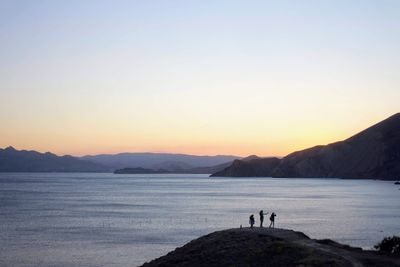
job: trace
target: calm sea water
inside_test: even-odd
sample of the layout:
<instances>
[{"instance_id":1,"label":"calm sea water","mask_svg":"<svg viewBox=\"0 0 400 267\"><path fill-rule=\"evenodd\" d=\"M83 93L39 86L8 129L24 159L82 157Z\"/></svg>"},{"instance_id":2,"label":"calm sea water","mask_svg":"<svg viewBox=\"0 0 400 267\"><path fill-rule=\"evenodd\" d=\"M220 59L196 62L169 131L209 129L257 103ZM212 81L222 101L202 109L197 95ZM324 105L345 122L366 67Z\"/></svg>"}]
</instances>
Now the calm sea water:
<instances>
[{"instance_id":1,"label":"calm sea water","mask_svg":"<svg viewBox=\"0 0 400 267\"><path fill-rule=\"evenodd\" d=\"M254 213L258 222L258 210L277 212L276 226L301 231L313 238L329 238L345 243L366 248L371 247L385 236L400 233L400 188L391 182L329 179L209 178L204 175L124 175L102 174L0 174L0 266L136 266L164 254L194 238L216 230L247 225L249 214Z\"/></svg>"}]
</instances>

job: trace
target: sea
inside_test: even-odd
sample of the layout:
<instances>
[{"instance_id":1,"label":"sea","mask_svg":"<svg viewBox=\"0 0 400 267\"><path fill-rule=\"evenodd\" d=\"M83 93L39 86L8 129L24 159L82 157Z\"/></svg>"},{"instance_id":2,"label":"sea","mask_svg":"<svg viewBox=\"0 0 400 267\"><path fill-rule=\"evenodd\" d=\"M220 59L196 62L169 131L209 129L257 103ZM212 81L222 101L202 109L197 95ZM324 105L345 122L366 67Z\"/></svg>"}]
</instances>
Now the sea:
<instances>
[{"instance_id":1,"label":"sea","mask_svg":"<svg viewBox=\"0 0 400 267\"><path fill-rule=\"evenodd\" d=\"M214 231L230 228L248 227L249 215L254 214L258 226L260 210L277 213L276 227L300 231L312 238L323 239L327 238L347 244L364 248L371 248L384 237L400 234L400 187L389 181L367 180L265 178L211 178L206 175L127 175L80 173L2 173L0 177L0 266L38 266L42 267L53 266L137 266L161 256L193 239ZM264 223L269 226L269 214Z\"/></svg>"}]
</instances>

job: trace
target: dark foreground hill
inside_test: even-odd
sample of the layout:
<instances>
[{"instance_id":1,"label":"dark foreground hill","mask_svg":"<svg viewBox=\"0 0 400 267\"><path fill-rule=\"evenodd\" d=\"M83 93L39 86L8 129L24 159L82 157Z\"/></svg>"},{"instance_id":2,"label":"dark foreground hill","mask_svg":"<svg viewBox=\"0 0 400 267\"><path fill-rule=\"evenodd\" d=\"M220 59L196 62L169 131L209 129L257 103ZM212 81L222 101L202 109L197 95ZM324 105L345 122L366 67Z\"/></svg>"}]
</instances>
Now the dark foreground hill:
<instances>
[{"instance_id":1,"label":"dark foreground hill","mask_svg":"<svg viewBox=\"0 0 400 267\"><path fill-rule=\"evenodd\" d=\"M70 156L58 156L49 152L45 153L40 153L35 151L17 150L12 147L8 147L4 149L0 149L0 172L106 172L111 170L101 165Z\"/></svg>"},{"instance_id":2,"label":"dark foreground hill","mask_svg":"<svg viewBox=\"0 0 400 267\"><path fill-rule=\"evenodd\" d=\"M222 171L213 174L212 176L231 176L250 177L254 176L265 177L330 178L353 178L376 179L397 180L400 176L400 112L385 120L343 141L338 142L323 146L317 146L290 154L280 160L274 159L255 159L245 162L236 159L231 166Z\"/></svg>"},{"instance_id":3,"label":"dark foreground hill","mask_svg":"<svg viewBox=\"0 0 400 267\"><path fill-rule=\"evenodd\" d=\"M156 267L189 266L194 267L207 266L211 267L216 266L262 266L277 267L306 266L310 267L315 266L332 266L340 267L355 266L359 267L366 266L383 266L387 267L400 266L400 258L391 257L374 251L364 251L358 248L354 248L334 242L330 240L312 240L302 233L289 230L280 229L258 228L251 229L247 228L242 229L232 229L223 231L215 232L192 241L182 247L178 248L164 256L143 265L143 267Z\"/></svg>"}]
</instances>

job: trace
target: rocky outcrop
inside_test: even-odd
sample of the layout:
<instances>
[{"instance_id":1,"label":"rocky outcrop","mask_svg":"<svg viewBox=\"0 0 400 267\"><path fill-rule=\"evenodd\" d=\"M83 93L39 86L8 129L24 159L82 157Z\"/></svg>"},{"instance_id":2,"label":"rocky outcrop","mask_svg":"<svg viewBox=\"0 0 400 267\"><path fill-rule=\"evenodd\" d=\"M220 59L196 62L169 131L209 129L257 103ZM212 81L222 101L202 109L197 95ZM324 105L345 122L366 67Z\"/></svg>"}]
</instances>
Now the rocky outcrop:
<instances>
[{"instance_id":1,"label":"rocky outcrop","mask_svg":"<svg viewBox=\"0 0 400 267\"><path fill-rule=\"evenodd\" d=\"M302 233L289 230L264 228L244 229L232 229L223 231L215 232L192 241L182 247L178 248L164 256L143 265L143 267L156 267L189 266L193 267L202 266L267 266L271 267L284 266L334 266L338 267L357 266L384 266L389 267L396 266L400 266L400 259L374 251L363 251L362 249L340 244L330 240L312 240Z\"/></svg>"},{"instance_id":2,"label":"rocky outcrop","mask_svg":"<svg viewBox=\"0 0 400 267\"><path fill-rule=\"evenodd\" d=\"M343 141L338 142L323 146L317 146L290 154L280 160L276 166L266 164L262 161L252 160L247 163L236 163L218 174L218 176L258 176L310 178L357 178L378 179L397 180L400 176L400 112L379 123ZM258 172L246 171L254 169L265 170Z\"/></svg>"}]
</instances>

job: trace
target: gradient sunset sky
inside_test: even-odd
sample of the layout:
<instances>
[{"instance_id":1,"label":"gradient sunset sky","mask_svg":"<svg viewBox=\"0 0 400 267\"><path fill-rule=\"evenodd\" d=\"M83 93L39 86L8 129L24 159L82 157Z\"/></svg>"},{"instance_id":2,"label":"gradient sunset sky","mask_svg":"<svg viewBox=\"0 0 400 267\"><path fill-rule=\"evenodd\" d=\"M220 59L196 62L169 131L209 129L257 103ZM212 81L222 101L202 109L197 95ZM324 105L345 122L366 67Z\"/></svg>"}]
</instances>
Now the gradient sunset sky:
<instances>
[{"instance_id":1,"label":"gradient sunset sky","mask_svg":"<svg viewBox=\"0 0 400 267\"><path fill-rule=\"evenodd\" d=\"M8 1L0 0L0 147L13 146L17 148L76 155L137 151L170 152L210 155L221 154L279 156L311 146L341 140L391 115L400 111L400 1L230 1L151 1Z\"/></svg>"}]
</instances>

